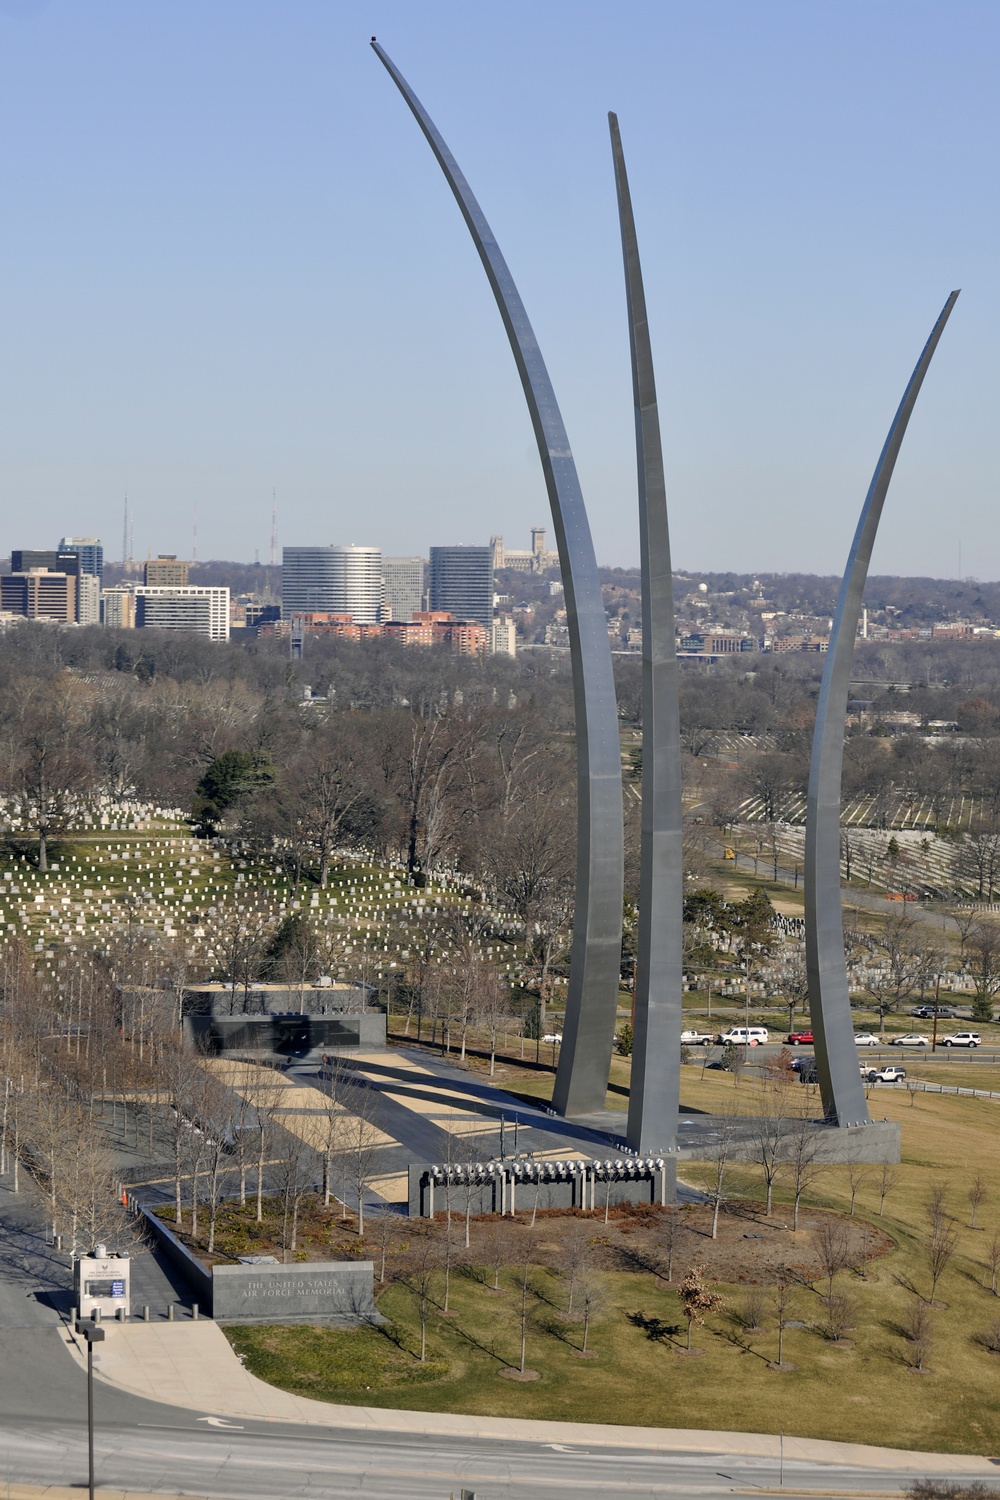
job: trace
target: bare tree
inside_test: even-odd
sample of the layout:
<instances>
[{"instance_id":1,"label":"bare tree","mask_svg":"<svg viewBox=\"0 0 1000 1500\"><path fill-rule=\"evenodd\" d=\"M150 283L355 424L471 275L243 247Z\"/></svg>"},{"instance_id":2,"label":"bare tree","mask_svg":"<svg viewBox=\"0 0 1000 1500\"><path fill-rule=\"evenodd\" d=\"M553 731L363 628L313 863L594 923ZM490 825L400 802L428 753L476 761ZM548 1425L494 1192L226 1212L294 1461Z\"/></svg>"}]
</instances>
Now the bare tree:
<instances>
[{"instance_id":1,"label":"bare tree","mask_svg":"<svg viewBox=\"0 0 1000 1500\"><path fill-rule=\"evenodd\" d=\"M210 1076L205 1076L198 1100L199 1118L205 1141L205 1161L208 1184L209 1226L207 1249L209 1254L214 1253L216 1228L224 1171L232 1154L235 1141L234 1131L237 1108L231 1092Z\"/></svg>"},{"instance_id":2,"label":"bare tree","mask_svg":"<svg viewBox=\"0 0 1000 1500\"><path fill-rule=\"evenodd\" d=\"M787 1168L792 1181L793 1203L793 1231L798 1231L801 1199L813 1181L824 1169L824 1164L817 1159L818 1139L815 1122L803 1117L794 1121L787 1138Z\"/></svg>"},{"instance_id":3,"label":"bare tree","mask_svg":"<svg viewBox=\"0 0 1000 1500\"><path fill-rule=\"evenodd\" d=\"M400 1239L394 1242L393 1235L402 1235L406 1221L387 1207L377 1214L375 1239L380 1251L380 1269L378 1278L380 1285L384 1285L386 1278L387 1258L390 1250L402 1248L403 1243Z\"/></svg>"},{"instance_id":4,"label":"bare tree","mask_svg":"<svg viewBox=\"0 0 1000 1500\"><path fill-rule=\"evenodd\" d=\"M881 1027L886 1014L897 1009L917 992L927 971L926 961L920 944L916 918L904 909L887 919L881 931L872 937L880 955L880 963L869 967L864 986L878 1007Z\"/></svg>"},{"instance_id":5,"label":"bare tree","mask_svg":"<svg viewBox=\"0 0 1000 1500\"><path fill-rule=\"evenodd\" d=\"M376 1101L371 1091L365 1085L354 1083L344 1097L345 1113L344 1134L345 1176L356 1199L358 1219L357 1230L359 1236L364 1236L364 1199L375 1170L377 1154L384 1137L374 1124Z\"/></svg>"},{"instance_id":6,"label":"bare tree","mask_svg":"<svg viewBox=\"0 0 1000 1500\"><path fill-rule=\"evenodd\" d=\"M530 1274L533 1264L533 1247L528 1239L524 1252L521 1269L520 1302L519 1316L520 1320L520 1358L519 1373L524 1376L526 1369L526 1345L528 1321L528 1296L530 1288Z\"/></svg>"},{"instance_id":7,"label":"bare tree","mask_svg":"<svg viewBox=\"0 0 1000 1500\"><path fill-rule=\"evenodd\" d=\"M490 1054L489 1077L495 1076L495 1060L498 1034L511 1016L511 994L509 978L493 964L486 964L481 967L473 999L475 1023L486 1032Z\"/></svg>"},{"instance_id":8,"label":"bare tree","mask_svg":"<svg viewBox=\"0 0 1000 1500\"><path fill-rule=\"evenodd\" d=\"M970 1215L969 1228L974 1229L978 1227L976 1222L978 1211L987 1200L988 1194L985 1180L981 1174L976 1174L968 1189L967 1197L970 1209Z\"/></svg>"},{"instance_id":9,"label":"bare tree","mask_svg":"<svg viewBox=\"0 0 1000 1500\"><path fill-rule=\"evenodd\" d=\"M850 1215L854 1217L856 1200L858 1193L868 1180L871 1175L868 1166L853 1162L848 1165L848 1176L850 1195Z\"/></svg>"},{"instance_id":10,"label":"bare tree","mask_svg":"<svg viewBox=\"0 0 1000 1500\"><path fill-rule=\"evenodd\" d=\"M471 1247L471 1221L473 1205L483 1193L485 1179L481 1179L475 1169L491 1158L489 1137L463 1137L464 1164L465 1168L460 1186L464 1209L464 1245L467 1252Z\"/></svg>"},{"instance_id":11,"label":"bare tree","mask_svg":"<svg viewBox=\"0 0 1000 1500\"><path fill-rule=\"evenodd\" d=\"M709 1178L706 1184L706 1192L713 1209L711 1238L718 1238L718 1224L721 1208L729 1196L732 1159L736 1143L737 1121L731 1114L723 1118L722 1125L710 1156L711 1165Z\"/></svg>"},{"instance_id":12,"label":"bare tree","mask_svg":"<svg viewBox=\"0 0 1000 1500\"><path fill-rule=\"evenodd\" d=\"M826 1316L824 1331L825 1337L833 1342L839 1342L854 1327L857 1315L857 1304L853 1299L841 1293L832 1293L824 1299L824 1308Z\"/></svg>"},{"instance_id":13,"label":"bare tree","mask_svg":"<svg viewBox=\"0 0 1000 1500\"><path fill-rule=\"evenodd\" d=\"M884 1207L886 1199L891 1191L897 1186L899 1179L899 1172L890 1163L882 1163L878 1180L878 1187L880 1199L879 1212L880 1217L884 1216Z\"/></svg>"},{"instance_id":14,"label":"bare tree","mask_svg":"<svg viewBox=\"0 0 1000 1500\"><path fill-rule=\"evenodd\" d=\"M657 1223L657 1234L658 1246L665 1262L662 1269L663 1279L670 1283L673 1279L674 1263L684 1242L689 1236L688 1227L684 1224L679 1208L673 1207L660 1217Z\"/></svg>"},{"instance_id":15,"label":"bare tree","mask_svg":"<svg viewBox=\"0 0 1000 1500\"><path fill-rule=\"evenodd\" d=\"M744 1335L758 1334L762 1326L765 1309L765 1295L762 1287L751 1284L744 1288L739 1301L733 1311L734 1321Z\"/></svg>"},{"instance_id":16,"label":"bare tree","mask_svg":"<svg viewBox=\"0 0 1000 1500\"><path fill-rule=\"evenodd\" d=\"M604 1304L606 1296L606 1281L592 1265L585 1267L580 1280L579 1290L582 1324L582 1334L581 1353L585 1355L588 1351L588 1335L592 1319L598 1314Z\"/></svg>"},{"instance_id":17,"label":"bare tree","mask_svg":"<svg viewBox=\"0 0 1000 1500\"><path fill-rule=\"evenodd\" d=\"M566 1282L567 1292L565 1315L568 1319L574 1316L574 1305L577 1289L592 1259L593 1253L586 1227L570 1221L566 1227L567 1232L561 1241L561 1254L559 1269Z\"/></svg>"},{"instance_id":18,"label":"bare tree","mask_svg":"<svg viewBox=\"0 0 1000 1500\"><path fill-rule=\"evenodd\" d=\"M993 1019L994 1007L1000 991L1000 926L994 922L980 921L972 928L966 943L966 968L972 980L974 989L972 1012L974 1020L990 1023Z\"/></svg>"},{"instance_id":19,"label":"bare tree","mask_svg":"<svg viewBox=\"0 0 1000 1500\"><path fill-rule=\"evenodd\" d=\"M313 1149L297 1135L290 1131L282 1131L279 1155L275 1168L282 1213L282 1252L286 1263L295 1256L298 1246L298 1224L303 1200L309 1190L314 1157Z\"/></svg>"},{"instance_id":20,"label":"bare tree","mask_svg":"<svg viewBox=\"0 0 1000 1500\"><path fill-rule=\"evenodd\" d=\"M771 1217L774 1185L781 1170L788 1109L788 1085L785 1079L773 1072L765 1075L761 1108L752 1125L752 1137L755 1162L762 1169L766 1191L766 1216Z\"/></svg>"},{"instance_id":21,"label":"bare tree","mask_svg":"<svg viewBox=\"0 0 1000 1500\"><path fill-rule=\"evenodd\" d=\"M513 1246L513 1237L507 1222L503 1217L495 1216L491 1222L486 1241L486 1247L489 1253L489 1265L492 1272L492 1291L500 1291L500 1272L510 1263L510 1257Z\"/></svg>"},{"instance_id":22,"label":"bare tree","mask_svg":"<svg viewBox=\"0 0 1000 1500\"><path fill-rule=\"evenodd\" d=\"M779 1370L784 1369L783 1350L784 1332L787 1325L794 1284L793 1276L786 1267L782 1266L778 1268L772 1290L772 1297L777 1327L778 1341L775 1368Z\"/></svg>"},{"instance_id":23,"label":"bare tree","mask_svg":"<svg viewBox=\"0 0 1000 1500\"><path fill-rule=\"evenodd\" d=\"M940 1183L932 1191L925 1208L925 1219L929 1232L926 1246L931 1282L929 1302L934 1302L938 1282L952 1259L958 1242L958 1231L947 1212L946 1189Z\"/></svg>"},{"instance_id":24,"label":"bare tree","mask_svg":"<svg viewBox=\"0 0 1000 1500\"><path fill-rule=\"evenodd\" d=\"M914 1297L911 1302L904 1320L904 1330L912 1351L911 1359L912 1367L919 1372L923 1372L932 1345L933 1317L930 1307L921 1299Z\"/></svg>"},{"instance_id":25,"label":"bare tree","mask_svg":"<svg viewBox=\"0 0 1000 1500\"><path fill-rule=\"evenodd\" d=\"M434 1276L439 1264L437 1245L430 1227L420 1233L415 1246L411 1246L406 1272L406 1279L416 1298L420 1330L420 1362L426 1362L427 1340L427 1328L432 1296Z\"/></svg>"},{"instance_id":26,"label":"bare tree","mask_svg":"<svg viewBox=\"0 0 1000 1500\"><path fill-rule=\"evenodd\" d=\"M989 1289L995 1297L998 1293L998 1277L1000 1277L1000 1235L994 1234L987 1248L985 1265L990 1274L990 1284Z\"/></svg>"},{"instance_id":27,"label":"bare tree","mask_svg":"<svg viewBox=\"0 0 1000 1500\"><path fill-rule=\"evenodd\" d=\"M817 1260L827 1281L827 1298L832 1299L834 1292L834 1280L838 1273L852 1265L854 1259L851 1230L839 1219L827 1215L821 1222L813 1237Z\"/></svg>"}]
</instances>

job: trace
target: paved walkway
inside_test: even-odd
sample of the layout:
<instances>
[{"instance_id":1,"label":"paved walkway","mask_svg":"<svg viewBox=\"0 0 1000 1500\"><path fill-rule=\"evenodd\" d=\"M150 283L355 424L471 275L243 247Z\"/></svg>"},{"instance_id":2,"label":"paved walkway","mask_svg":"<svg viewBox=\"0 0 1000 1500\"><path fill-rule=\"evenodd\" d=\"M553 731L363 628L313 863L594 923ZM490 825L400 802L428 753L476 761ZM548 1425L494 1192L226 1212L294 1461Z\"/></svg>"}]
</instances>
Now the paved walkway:
<instances>
[{"instance_id":1,"label":"paved walkway","mask_svg":"<svg viewBox=\"0 0 1000 1500\"><path fill-rule=\"evenodd\" d=\"M0 1178L0 1329L50 1327L56 1314L66 1320L73 1305L72 1270L69 1254L55 1250L49 1240L45 1200L27 1171L21 1170L19 1193L14 1195L10 1173ZM135 1316L148 1304L153 1318L166 1320L169 1305L174 1304L177 1315L185 1315L193 1297L186 1281L158 1252L138 1243L131 1248L131 1309Z\"/></svg>"},{"instance_id":2,"label":"paved walkway","mask_svg":"<svg viewBox=\"0 0 1000 1500\"><path fill-rule=\"evenodd\" d=\"M726 1453L777 1459L780 1439L772 1435L618 1426L396 1410L332 1404L292 1395L261 1382L242 1367L219 1326L209 1322L106 1325L107 1340L95 1349L95 1372L111 1386L169 1405L205 1411L221 1419L219 1427L243 1419L400 1434L513 1440L544 1444L558 1443L641 1449L646 1452ZM973 1456L937 1455L785 1436L784 1461L802 1460L924 1476L937 1474L997 1477L997 1467L987 1459ZM85 1365L85 1350L68 1340L74 1359Z\"/></svg>"}]
</instances>

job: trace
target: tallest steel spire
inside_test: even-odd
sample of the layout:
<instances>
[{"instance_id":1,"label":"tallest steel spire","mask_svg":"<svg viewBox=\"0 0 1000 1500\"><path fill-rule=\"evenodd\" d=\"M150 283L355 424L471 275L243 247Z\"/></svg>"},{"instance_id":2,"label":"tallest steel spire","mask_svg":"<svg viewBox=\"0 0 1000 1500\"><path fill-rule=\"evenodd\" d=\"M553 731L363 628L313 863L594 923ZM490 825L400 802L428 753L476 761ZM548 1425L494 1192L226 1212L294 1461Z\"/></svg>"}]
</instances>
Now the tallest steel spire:
<instances>
[{"instance_id":1,"label":"tallest steel spire","mask_svg":"<svg viewBox=\"0 0 1000 1500\"><path fill-rule=\"evenodd\" d=\"M635 224L617 116L611 112L609 119L623 251L632 366L638 470L642 601L642 706L643 724L642 821L635 1015L627 1141L638 1152L673 1150L676 1146L679 1105L683 972L683 867L679 700L671 564L665 478L651 346Z\"/></svg>"},{"instance_id":2,"label":"tallest steel spire","mask_svg":"<svg viewBox=\"0 0 1000 1500\"><path fill-rule=\"evenodd\" d=\"M524 306L486 217L439 131L397 68L373 38L372 45L412 111L452 189L481 258L509 338L533 425L551 507L565 592L574 688L578 781L576 908L570 982L563 1042L553 1101L563 1114L587 1113L604 1107L613 1040L620 969L623 880L623 828L621 766L616 701L605 612L591 535L576 467L551 382Z\"/></svg>"}]
</instances>

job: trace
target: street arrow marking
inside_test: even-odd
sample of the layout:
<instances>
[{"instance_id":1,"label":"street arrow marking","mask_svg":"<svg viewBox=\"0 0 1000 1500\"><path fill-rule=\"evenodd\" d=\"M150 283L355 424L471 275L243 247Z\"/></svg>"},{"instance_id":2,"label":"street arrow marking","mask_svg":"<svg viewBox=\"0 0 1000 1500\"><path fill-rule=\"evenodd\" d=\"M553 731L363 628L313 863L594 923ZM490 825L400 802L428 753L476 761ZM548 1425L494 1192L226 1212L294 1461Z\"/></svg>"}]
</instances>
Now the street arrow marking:
<instances>
[{"instance_id":1,"label":"street arrow marking","mask_svg":"<svg viewBox=\"0 0 1000 1500\"><path fill-rule=\"evenodd\" d=\"M241 1424L235 1424L221 1418L214 1416L205 1416L195 1419L198 1421L204 1422L214 1427L235 1430L244 1430Z\"/></svg>"},{"instance_id":2,"label":"street arrow marking","mask_svg":"<svg viewBox=\"0 0 1000 1500\"><path fill-rule=\"evenodd\" d=\"M561 1444L555 1443L550 1443L545 1445L554 1451L573 1454L577 1454L582 1452L582 1450L577 1450Z\"/></svg>"}]
</instances>

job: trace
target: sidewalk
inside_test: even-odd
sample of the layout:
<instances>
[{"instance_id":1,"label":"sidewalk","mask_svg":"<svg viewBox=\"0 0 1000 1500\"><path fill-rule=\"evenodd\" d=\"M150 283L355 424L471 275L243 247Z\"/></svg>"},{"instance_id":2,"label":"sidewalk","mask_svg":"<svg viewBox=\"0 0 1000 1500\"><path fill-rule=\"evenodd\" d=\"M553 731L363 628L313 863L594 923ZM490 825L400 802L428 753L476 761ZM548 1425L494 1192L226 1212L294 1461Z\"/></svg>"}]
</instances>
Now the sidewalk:
<instances>
[{"instance_id":1,"label":"sidewalk","mask_svg":"<svg viewBox=\"0 0 1000 1500\"><path fill-rule=\"evenodd\" d=\"M243 1368L218 1325L210 1321L191 1322L105 1324L106 1341L95 1348L95 1373L110 1385L147 1399L204 1412L232 1421L240 1419L404 1434L643 1449L647 1452L720 1453L778 1459L780 1439L773 1435L573 1423L335 1405L285 1393L257 1379ZM783 1443L784 1461L799 1460L889 1471L897 1475L996 1477L999 1467L984 1457L939 1455L785 1436ZM81 1368L87 1363L84 1350L67 1334L67 1346ZM40 1492L55 1497L60 1490Z\"/></svg>"}]
</instances>

